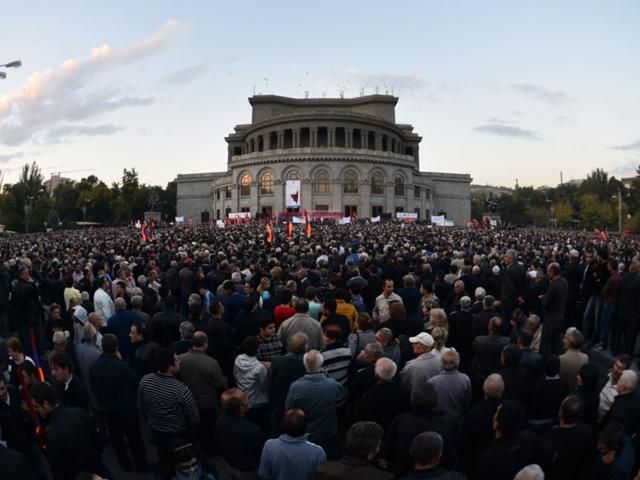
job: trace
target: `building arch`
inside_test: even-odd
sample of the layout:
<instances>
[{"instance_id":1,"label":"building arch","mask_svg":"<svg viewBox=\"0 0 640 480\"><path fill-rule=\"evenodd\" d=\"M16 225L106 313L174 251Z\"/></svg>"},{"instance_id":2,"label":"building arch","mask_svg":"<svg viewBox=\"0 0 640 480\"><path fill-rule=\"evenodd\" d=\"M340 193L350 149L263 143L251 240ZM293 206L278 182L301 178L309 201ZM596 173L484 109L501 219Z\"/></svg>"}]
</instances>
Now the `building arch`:
<instances>
[{"instance_id":1,"label":"building arch","mask_svg":"<svg viewBox=\"0 0 640 480\"><path fill-rule=\"evenodd\" d=\"M320 194L327 194L331 192L331 178L329 170L326 168L319 167L314 170L312 178L312 185L313 193Z\"/></svg>"},{"instance_id":2,"label":"building arch","mask_svg":"<svg viewBox=\"0 0 640 480\"><path fill-rule=\"evenodd\" d=\"M343 171L341 177L343 189L343 193L348 194L355 194L359 193L359 178L358 172L354 169L348 168Z\"/></svg>"},{"instance_id":3,"label":"building arch","mask_svg":"<svg viewBox=\"0 0 640 480\"><path fill-rule=\"evenodd\" d=\"M372 195L383 195L385 192L385 176L383 172L377 169L370 172L370 191Z\"/></svg>"}]
</instances>

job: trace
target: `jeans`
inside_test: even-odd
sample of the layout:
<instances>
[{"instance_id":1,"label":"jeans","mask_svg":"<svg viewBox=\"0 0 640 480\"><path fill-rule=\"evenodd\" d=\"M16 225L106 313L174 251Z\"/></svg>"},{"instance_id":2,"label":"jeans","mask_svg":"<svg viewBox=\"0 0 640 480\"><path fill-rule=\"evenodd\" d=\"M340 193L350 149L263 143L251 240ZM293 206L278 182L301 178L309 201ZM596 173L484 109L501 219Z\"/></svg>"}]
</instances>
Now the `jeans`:
<instances>
[{"instance_id":1,"label":"jeans","mask_svg":"<svg viewBox=\"0 0 640 480\"><path fill-rule=\"evenodd\" d=\"M615 304L604 303L603 304L598 326L594 337L596 342L602 343L604 348L609 348L609 338L612 325L616 315L617 305Z\"/></svg>"},{"instance_id":2,"label":"jeans","mask_svg":"<svg viewBox=\"0 0 640 480\"><path fill-rule=\"evenodd\" d=\"M600 295L592 295L589 299L586 305L583 317L583 324L584 334L587 339L591 341L594 334L597 328L602 302ZM593 342L597 342L597 339L593 339Z\"/></svg>"}]
</instances>

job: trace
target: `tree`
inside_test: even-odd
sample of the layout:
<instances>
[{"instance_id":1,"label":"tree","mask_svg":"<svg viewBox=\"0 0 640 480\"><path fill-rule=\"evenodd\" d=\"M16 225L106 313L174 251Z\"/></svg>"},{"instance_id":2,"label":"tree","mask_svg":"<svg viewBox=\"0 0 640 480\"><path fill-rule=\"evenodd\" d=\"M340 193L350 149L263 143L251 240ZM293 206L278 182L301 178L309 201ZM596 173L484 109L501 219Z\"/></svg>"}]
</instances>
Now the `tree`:
<instances>
[{"instance_id":1,"label":"tree","mask_svg":"<svg viewBox=\"0 0 640 480\"><path fill-rule=\"evenodd\" d=\"M580 203L581 209L580 216L583 226L590 229L594 228L611 227L617 224L616 215L616 211L613 207L610 201L604 202L600 201L597 195L593 194L583 194L580 198Z\"/></svg>"},{"instance_id":2,"label":"tree","mask_svg":"<svg viewBox=\"0 0 640 480\"><path fill-rule=\"evenodd\" d=\"M560 201L555 207L555 218L558 226L563 227L570 227L573 217L573 210L571 204L567 201Z\"/></svg>"}]
</instances>

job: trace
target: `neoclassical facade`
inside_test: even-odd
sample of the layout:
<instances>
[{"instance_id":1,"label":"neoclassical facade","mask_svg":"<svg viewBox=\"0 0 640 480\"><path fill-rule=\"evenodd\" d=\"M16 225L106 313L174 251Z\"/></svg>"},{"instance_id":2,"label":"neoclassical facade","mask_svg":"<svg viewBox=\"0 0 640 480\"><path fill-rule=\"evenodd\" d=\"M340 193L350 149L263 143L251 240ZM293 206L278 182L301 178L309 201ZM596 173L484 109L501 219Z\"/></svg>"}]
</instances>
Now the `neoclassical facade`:
<instances>
[{"instance_id":1,"label":"neoclassical facade","mask_svg":"<svg viewBox=\"0 0 640 480\"><path fill-rule=\"evenodd\" d=\"M371 217L399 212L416 212L420 219L428 219L432 215L444 214L456 224L464 224L470 217L470 175L464 174L421 172L419 168L419 146L422 138L413 131L412 125L396 123L394 110L399 98L388 95L374 95L345 99L298 99L269 95L257 95L249 99L252 109L252 123L236 125L233 133L226 137L228 148L227 172L177 175L177 214L198 223L221 218L232 212L246 212L275 215L285 210L285 185L287 180L300 180L300 210L312 212L340 212L345 216Z\"/></svg>"}]
</instances>

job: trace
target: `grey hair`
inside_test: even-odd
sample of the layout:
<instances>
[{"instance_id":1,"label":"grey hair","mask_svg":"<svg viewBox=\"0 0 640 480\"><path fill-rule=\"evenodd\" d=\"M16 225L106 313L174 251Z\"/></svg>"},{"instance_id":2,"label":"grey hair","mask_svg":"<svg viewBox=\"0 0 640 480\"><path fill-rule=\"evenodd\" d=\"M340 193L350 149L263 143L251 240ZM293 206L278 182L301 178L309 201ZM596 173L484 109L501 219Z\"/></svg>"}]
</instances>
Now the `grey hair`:
<instances>
[{"instance_id":1,"label":"grey hair","mask_svg":"<svg viewBox=\"0 0 640 480\"><path fill-rule=\"evenodd\" d=\"M487 398L491 398L498 399L502 398L505 386L503 378L500 374L495 373L488 376L485 381L483 385L483 390Z\"/></svg>"},{"instance_id":2,"label":"grey hair","mask_svg":"<svg viewBox=\"0 0 640 480\"><path fill-rule=\"evenodd\" d=\"M441 360L443 367L443 371L454 371L459 368L460 360L460 356L457 351L453 350L449 350L443 354Z\"/></svg>"},{"instance_id":3,"label":"grey hair","mask_svg":"<svg viewBox=\"0 0 640 480\"><path fill-rule=\"evenodd\" d=\"M132 307L137 307L142 306L143 302L143 297L139 295L134 295L131 299L131 303Z\"/></svg>"},{"instance_id":4,"label":"grey hair","mask_svg":"<svg viewBox=\"0 0 640 480\"><path fill-rule=\"evenodd\" d=\"M637 386L638 382L638 376L636 372L632 370L628 369L623 371L618 381L618 383L624 386L626 392L630 392L635 390Z\"/></svg>"},{"instance_id":5,"label":"grey hair","mask_svg":"<svg viewBox=\"0 0 640 480\"><path fill-rule=\"evenodd\" d=\"M584 341L584 336L576 327L571 327L566 330L566 335L572 349L579 349L582 345Z\"/></svg>"},{"instance_id":6,"label":"grey hair","mask_svg":"<svg viewBox=\"0 0 640 480\"><path fill-rule=\"evenodd\" d=\"M374 369L375 375L381 380L388 382L392 380L395 376L397 372L397 367L396 363L392 360L386 357L382 357L376 361Z\"/></svg>"},{"instance_id":7,"label":"grey hair","mask_svg":"<svg viewBox=\"0 0 640 480\"><path fill-rule=\"evenodd\" d=\"M526 466L519 471L514 478L514 480L545 480L545 475L543 471L539 465L535 464L531 464Z\"/></svg>"},{"instance_id":8,"label":"grey hair","mask_svg":"<svg viewBox=\"0 0 640 480\"><path fill-rule=\"evenodd\" d=\"M88 322L83 326L82 331L82 339L89 342L93 343L95 342L97 337L97 333L95 327L90 323Z\"/></svg>"},{"instance_id":9,"label":"grey hair","mask_svg":"<svg viewBox=\"0 0 640 480\"><path fill-rule=\"evenodd\" d=\"M324 359L321 353L317 350L311 350L303 355L303 363L308 374L309 373L317 373L321 371L323 365Z\"/></svg>"},{"instance_id":10,"label":"grey hair","mask_svg":"<svg viewBox=\"0 0 640 480\"><path fill-rule=\"evenodd\" d=\"M470 308L471 306L471 299L467 296L463 296L460 300L460 306L462 310L465 310Z\"/></svg>"},{"instance_id":11,"label":"grey hair","mask_svg":"<svg viewBox=\"0 0 640 480\"><path fill-rule=\"evenodd\" d=\"M184 321L180 323L179 327L179 331L181 338L186 339L190 339L194 336L195 328L192 322L188 321Z\"/></svg>"}]
</instances>

